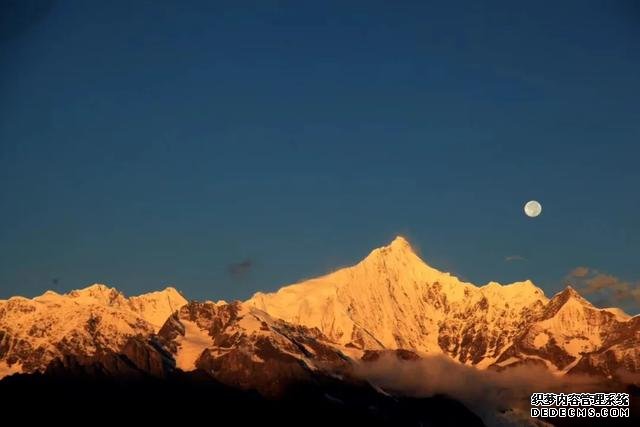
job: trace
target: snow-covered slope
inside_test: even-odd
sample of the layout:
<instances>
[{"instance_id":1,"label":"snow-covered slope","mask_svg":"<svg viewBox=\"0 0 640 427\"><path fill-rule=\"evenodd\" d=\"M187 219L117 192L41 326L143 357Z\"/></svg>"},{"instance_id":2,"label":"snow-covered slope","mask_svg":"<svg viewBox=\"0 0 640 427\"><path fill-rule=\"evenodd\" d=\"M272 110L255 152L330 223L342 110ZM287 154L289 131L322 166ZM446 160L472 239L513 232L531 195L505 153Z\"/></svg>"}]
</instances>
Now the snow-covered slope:
<instances>
[{"instance_id":1,"label":"snow-covered slope","mask_svg":"<svg viewBox=\"0 0 640 427\"><path fill-rule=\"evenodd\" d=\"M529 281L504 286L494 283L481 287L466 283L451 275L432 268L419 258L404 238L398 237L389 245L372 251L363 261L352 267L342 269L325 276L285 287L272 294L257 293L246 303L265 311L277 318L319 329L331 339L343 345L360 349L403 348L425 353L445 353L464 363L486 365L494 361L511 342L526 322L541 311L547 300L542 291Z\"/></svg>"},{"instance_id":2,"label":"snow-covered slope","mask_svg":"<svg viewBox=\"0 0 640 427\"><path fill-rule=\"evenodd\" d=\"M173 288L168 288L163 291L127 298L115 289L99 284L61 295L51 291L32 299L14 297L0 302L0 377L17 372L30 372L44 369L53 359L66 355L77 355L90 356L105 350L116 351L123 346L129 337L137 335L147 336L156 333L171 313L186 304L186 300Z\"/></svg>"}]
</instances>

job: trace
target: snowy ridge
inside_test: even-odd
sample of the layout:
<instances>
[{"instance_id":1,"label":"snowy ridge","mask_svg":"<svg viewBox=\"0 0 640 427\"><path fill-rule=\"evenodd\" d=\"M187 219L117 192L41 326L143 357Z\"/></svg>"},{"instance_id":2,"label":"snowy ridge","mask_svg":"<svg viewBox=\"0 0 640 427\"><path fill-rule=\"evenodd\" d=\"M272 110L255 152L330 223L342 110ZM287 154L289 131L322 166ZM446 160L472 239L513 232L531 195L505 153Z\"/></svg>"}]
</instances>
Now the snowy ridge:
<instances>
[{"instance_id":1,"label":"snowy ridge","mask_svg":"<svg viewBox=\"0 0 640 427\"><path fill-rule=\"evenodd\" d=\"M631 317L620 310L604 309L596 308L583 298L570 286L563 291L555 295L550 302L545 314L530 325L506 352L504 356L518 355L508 363L503 362L505 366L515 366L536 359L544 360L552 371L558 374L587 374L602 377L624 383L640 384L640 326L639 316Z\"/></svg>"},{"instance_id":2,"label":"snowy ridge","mask_svg":"<svg viewBox=\"0 0 640 427\"><path fill-rule=\"evenodd\" d=\"M50 291L32 299L17 296L0 302L0 377L17 372L30 372L44 369L54 359L66 355L80 355L89 356L106 351L117 351L124 345L128 338L137 335L148 336L158 331L171 312L186 304L186 300L173 288L168 288L163 291L127 298L117 290L101 284L95 284L84 289L72 291L67 294L60 294Z\"/></svg>"}]
</instances>

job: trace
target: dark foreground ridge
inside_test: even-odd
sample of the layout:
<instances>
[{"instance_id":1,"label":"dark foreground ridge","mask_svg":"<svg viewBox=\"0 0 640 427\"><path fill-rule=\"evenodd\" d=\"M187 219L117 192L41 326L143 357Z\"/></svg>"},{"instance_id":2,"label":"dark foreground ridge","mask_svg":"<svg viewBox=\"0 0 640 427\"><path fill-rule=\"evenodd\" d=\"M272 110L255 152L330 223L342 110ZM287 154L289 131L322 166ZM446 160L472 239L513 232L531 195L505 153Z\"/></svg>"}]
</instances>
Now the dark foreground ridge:
<instances>
[{"instance_id":1,"label":"dark foreground ridge","mask_svg":"<svg viewBox=\"0 0 640 427\"><path fill-rule=\"evenodd\" d=\"M0 381L0 397L3 408L12 408L17 411L28 407L32 416L54 421L90 416L88 420L119 421L137 419L156 422L208 420L212 422L232 419L235 425L297 425L436 426L483 426L482 421L461 403L443 396L420 398L393 397L378 391L366 383L346 382L337 378L320 377L308 382L289 385L285 393L277 398L267 398L254 391L241 389L222 384L203 371L185 372L175 371L163 378L139 375L115 377L105 372L100 365L75 366L70 368L57 361L44 374L14 375Z\"/></svg>"}]
</instances>

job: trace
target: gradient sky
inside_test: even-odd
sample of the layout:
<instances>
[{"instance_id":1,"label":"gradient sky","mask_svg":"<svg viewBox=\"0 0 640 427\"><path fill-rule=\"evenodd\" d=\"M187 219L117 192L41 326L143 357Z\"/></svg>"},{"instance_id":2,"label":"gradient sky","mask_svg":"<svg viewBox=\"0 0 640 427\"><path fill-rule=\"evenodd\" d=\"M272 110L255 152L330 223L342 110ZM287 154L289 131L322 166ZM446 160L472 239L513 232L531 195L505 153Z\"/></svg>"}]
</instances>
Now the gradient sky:
<instances>
[{"instance_id":1,"label":"gradient sky","mask_svg":"<svg viewBox=\"0 0 640 427\"><path fill-rule=\"evenodd\" d=\"M568 271L583 265L633 282L640 279L640 10L632 1L436 2L343 1L216 1L2 2L0 17L0 299L16 294L32 296L49 289L64 291L103 281L131 295L173 284L191 298L247 298L257 290L267 290L353 263L399 234L407 236L430 264L476 283L530 278L550 293L559 290ZM529 198L542 201L544 214L535 220L525 218L521 208Z\"/></svg>"}]
</instances>

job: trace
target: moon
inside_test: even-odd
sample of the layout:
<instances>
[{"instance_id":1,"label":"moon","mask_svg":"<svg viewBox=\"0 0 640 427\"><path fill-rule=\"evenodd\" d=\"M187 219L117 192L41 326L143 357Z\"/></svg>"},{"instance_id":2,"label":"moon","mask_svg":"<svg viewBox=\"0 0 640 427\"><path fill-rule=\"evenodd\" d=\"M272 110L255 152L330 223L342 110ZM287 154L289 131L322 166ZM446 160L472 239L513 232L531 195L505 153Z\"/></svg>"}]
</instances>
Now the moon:
<instances>
[{"instance_id":1,"label":"moon","mask_svg":"<svg viewBox=\"0 0 640 427\"><path fill-rule=\"evenodd\" d=\"M531 200L525 204L524 209L525 214L529 217L536 217L540 215L542 211L542 207L540 203L539 202L535 200Z\"/></svg>"}]
</instances>

